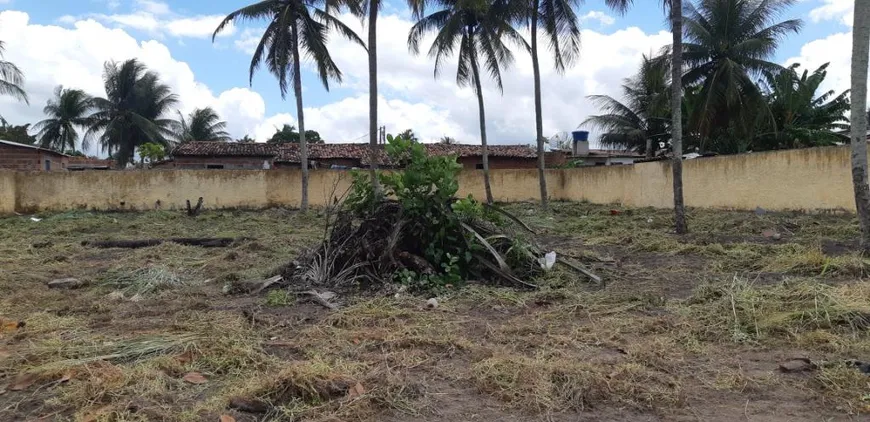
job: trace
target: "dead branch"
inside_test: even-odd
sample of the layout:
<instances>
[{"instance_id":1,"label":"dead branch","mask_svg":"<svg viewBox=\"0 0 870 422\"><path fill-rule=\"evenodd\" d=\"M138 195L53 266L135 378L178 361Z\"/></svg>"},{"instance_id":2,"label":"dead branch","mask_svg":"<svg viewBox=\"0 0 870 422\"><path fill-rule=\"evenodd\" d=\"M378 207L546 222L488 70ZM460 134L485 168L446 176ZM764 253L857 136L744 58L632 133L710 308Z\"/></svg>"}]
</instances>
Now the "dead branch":
<instances>
[{"instance_id":1,"label":"dead branch","mask_svg":"<svg viewBox=\"0 0 870 422\"><path fill-rule=\"evenodd\" d=\"M155 246L167 242L175 243L187 246L214 247L226 247L241 241L250 240L250 238L171 238L169 239L152 239L130 240L85 241L82 242L82 246L86 246L98 248L119 248L134 249Z\"/></svg>"},{"instance_id":2,"label":"dead branch","mask_svg":"<svg viewBox=\"0 0 870 422\"><path fill-rule=\"evenodd\" d=\"M587 269L580 264L570 259L560 256L557 258L557 262L567 266L585 275L597 283L603 285L603 280L598 276Z\"/></svg>"},{"instance_id":3,"label":"dead branch","mask_svg":"<svg viewBox=\"0 0 870 422\"><path fill-rule=\"evenodd\" d=\"M314 290L307 290L309 291L296 292L297 295L301 295L308 296L315 302L331 310L335 310L338 309L338 306L328 301L319 293Z\"/></svg>"},{"instance_id":4,"label":"dead branch","mask_svg":"<svg viewBox=\"0 0 870 422\"><path fill-rule=\"evenodd\" d=\"M186 200L187 211L187 215L190 216L197 216L200 212L202 208L203 202L203 197L199 197L197 204L192 210L191 206L190 201Z\"/></svg>"}]
</instances>

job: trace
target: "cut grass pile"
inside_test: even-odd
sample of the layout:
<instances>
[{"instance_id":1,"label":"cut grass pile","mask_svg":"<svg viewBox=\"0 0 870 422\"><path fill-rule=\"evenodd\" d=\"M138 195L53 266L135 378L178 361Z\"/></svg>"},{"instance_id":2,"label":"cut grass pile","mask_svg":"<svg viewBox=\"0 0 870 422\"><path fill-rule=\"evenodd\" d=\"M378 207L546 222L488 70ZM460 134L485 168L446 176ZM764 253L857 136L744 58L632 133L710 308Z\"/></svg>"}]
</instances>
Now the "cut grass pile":
<instances>
[{"instance_id":1,"label":"cut grass pile","mask_svg":"<svg viewBox=\"0 0 870 422\"><path fill-rule=\"evenodd\" d=\"M0 420L18 420L48 415L59 420L216 420L223 414L242 420L510 420L535 420L541 415L575 421L579 414L606 419L607 410L665 419L718 416L741 418L752 411L747 400L787 404L810 420L865 416L870 377L844 363L846 359L870 360L870 289L864 281L865 260L847 249L825 253L826 241L845 245L857 231L851 217L768 214L692 210L693 235L681 238L671 235L667 210L626 210L582 204L555 203L551 213L527 213L528 204L510 205L511 210L528 218L549 242L584 260L608 280L605 288L594 286L566 272L554 271L535 281L544 288L530 291L475 285L441 295L437 309L427 309L420 297L342 297L343 307L333 312L280 289L253 296L223 294L226 282L266 278L323 233L316 216L278 210L258 212L208 212L195 219L168 212L125 214L71 213L46 216L39 224L22 217L0 218L0 294L0 383ZM174 236L250 237L254 240L227 248L209 249L168 244L137 250L101 250L82 247L80 241ZM818 369L802 375L776 372L781 360L805 356L820 364ZM48 290L45 281L72 276L89 283L79 290ZM34 374L31 385L21 391L7 389L23 374ZM771 228L783 234L781 241L765 238L760 232ZM202 382L187 381L191 373L202 376ZM20 329L6 320L27 322ZM759 421L775 415L757 412ZM122 290L126 299L108 296Z\"/></svg>"}]
</instances>

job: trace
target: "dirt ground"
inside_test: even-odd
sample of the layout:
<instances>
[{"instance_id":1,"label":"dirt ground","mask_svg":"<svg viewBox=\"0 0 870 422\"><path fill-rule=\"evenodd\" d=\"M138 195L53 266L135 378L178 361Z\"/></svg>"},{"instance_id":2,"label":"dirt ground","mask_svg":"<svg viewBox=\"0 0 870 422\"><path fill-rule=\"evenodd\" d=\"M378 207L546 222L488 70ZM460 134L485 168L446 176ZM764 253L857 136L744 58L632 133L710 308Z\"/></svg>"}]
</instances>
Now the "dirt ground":
<instances>
[{"instance_id":1,"label":"dirt ground","mask_svg":"<svg viewBox=\"0 0 870 422\"><path fill-rule=\"evenodd\" d=\"M296 420L313 421L834 421L870 419L870 377L850 360L870 361L870 286L863 280L870 262L853 251L858 225L850 215L690 210L690 236L674 236L668 211L556 202L547 213L528 203L507 206L540 232L541 242L588 265L606 281L603 287L558 268L535 282L541 289L525 291L470 282L440 297L437 309L425 309L426 297L342 295L339 310L328 310L289 289L249 294L233 292L239 282L265 279L324 234L320 216L284 210L207 212L193 219L179 212L115 213L76 212L0 218L0 420L131 421L135 420L214 421ZM167 243L140 249L98 249L82 245L82 241L202 236L249 237L227 248L205 248ZM70 289L48 288L47 281L73 276L85 285ZM810 360L792 372L782 372L779 365L797 357Z\"/></svg>"}]
</instances>

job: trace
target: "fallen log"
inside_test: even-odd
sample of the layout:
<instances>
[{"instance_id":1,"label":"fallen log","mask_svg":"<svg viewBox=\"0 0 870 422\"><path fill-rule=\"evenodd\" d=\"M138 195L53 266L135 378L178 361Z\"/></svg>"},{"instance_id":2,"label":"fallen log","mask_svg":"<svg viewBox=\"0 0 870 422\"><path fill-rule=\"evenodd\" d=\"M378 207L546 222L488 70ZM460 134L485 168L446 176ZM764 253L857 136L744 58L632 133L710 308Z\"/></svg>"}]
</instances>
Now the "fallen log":
<instances>
[{"instance_id":1,"label":"fallen log","mask_svg":"<svg viewBox=\"0 0 870 422\"><path fill-rule=\"evenodd\" d=\"M187 246L214 247L226 247L243 240L249 240L249 238L170 238L168 239L153 239L131 240L84 241L81 245L98 248L121 248L134 249L155 246L167 242L175 243Z\"/></svg>"}]
</instances>

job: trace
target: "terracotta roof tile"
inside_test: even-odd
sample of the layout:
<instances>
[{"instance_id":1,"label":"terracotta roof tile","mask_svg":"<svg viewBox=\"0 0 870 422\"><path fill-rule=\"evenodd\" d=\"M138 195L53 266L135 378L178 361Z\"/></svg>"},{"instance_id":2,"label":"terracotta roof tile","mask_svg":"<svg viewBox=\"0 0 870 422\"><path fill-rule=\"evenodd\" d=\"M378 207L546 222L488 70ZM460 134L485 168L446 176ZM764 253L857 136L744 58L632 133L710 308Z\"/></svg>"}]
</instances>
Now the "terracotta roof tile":
<instances>
[{"instance_id":1,"label":"terracotta roof tile","mask_svg":"<svg viewBox=\"0 0 870 422\"><path fill-rule=\"evenodd\" d=\"M190 142L179 145L173 152L173 156L274 156L277 162L292 163L299 163L299 145L290 143L278 145L259 143L196 142L195 142ZM369 145L364 143L337 143L333 144L309 144L309 156L310 160L341 159L359 159L362 165L368 165L370 161L369 154ZM429 154L434 155L455 155L459 157L472 157L481 155L481 149L480 145L456 144L424 144ZM489 155L495 157L537 158L536 152L532 147L524 145L489 145L488 149ZM384 165L388 165L390 161L381 145L378 154L378 163Z\"/></svg>"},{"instance_id":2,"label":"terracotta roof tile","mask_svg":"<svg viewBox=\"0 0 870 422\"><path fill-rule=\"evenodd\" d=\"M178 156L241 156L270 157L278 155L278 149L276 145L263 143L252 143L195 141L183 143L174 149L171 155Z\"/></svg>"}]
</instances>

